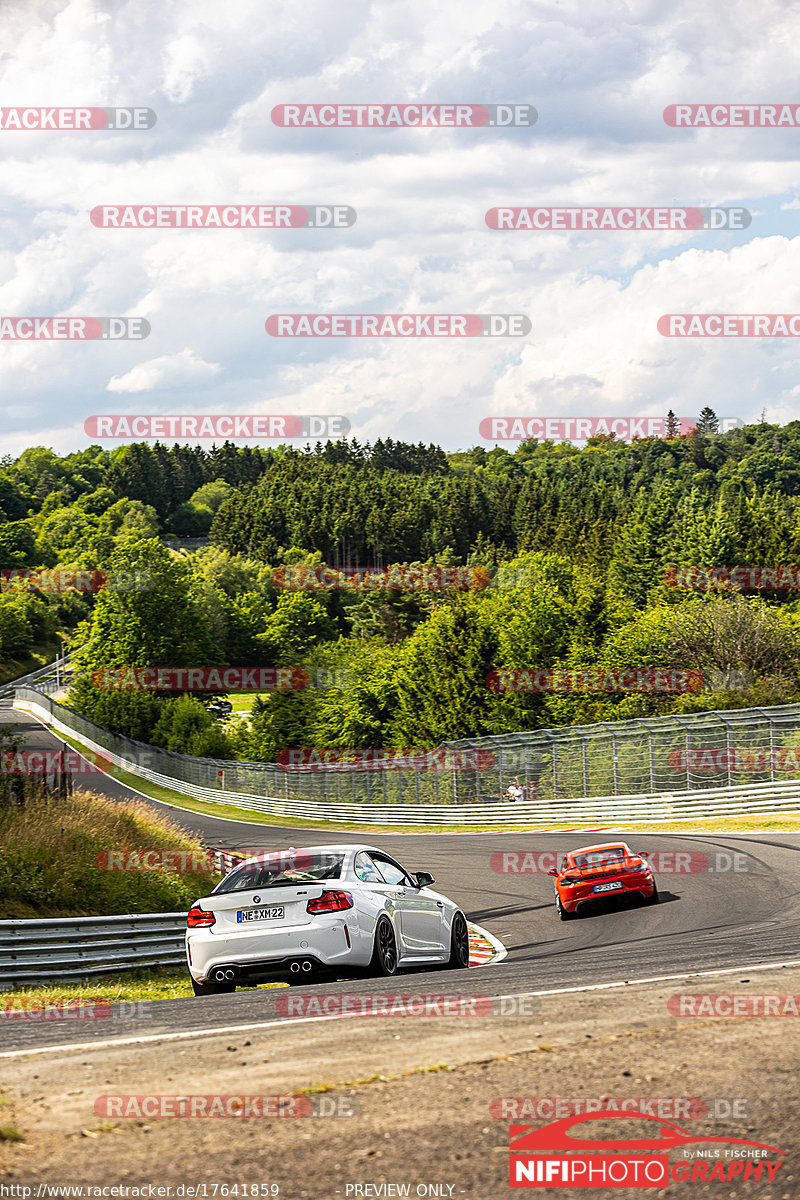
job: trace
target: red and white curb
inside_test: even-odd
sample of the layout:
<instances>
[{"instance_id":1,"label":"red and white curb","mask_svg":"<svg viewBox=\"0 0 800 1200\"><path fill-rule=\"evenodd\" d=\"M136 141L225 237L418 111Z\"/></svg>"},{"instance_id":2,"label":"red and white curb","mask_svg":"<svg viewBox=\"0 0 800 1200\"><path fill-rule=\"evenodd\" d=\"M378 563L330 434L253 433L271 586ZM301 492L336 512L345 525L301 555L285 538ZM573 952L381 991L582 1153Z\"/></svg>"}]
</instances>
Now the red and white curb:
<instances>
[{"instance_id":1,"label":"red and white curb","mask_svg":"<svg viewBox=\"0 0 800 1200\"><path fill-rule=\"evenodd\" d=\"M506 957L507 951L504 945L486 930L475 924L468 921L470 951L469 968L496 964Z\"/></svg>"}]
</instances>

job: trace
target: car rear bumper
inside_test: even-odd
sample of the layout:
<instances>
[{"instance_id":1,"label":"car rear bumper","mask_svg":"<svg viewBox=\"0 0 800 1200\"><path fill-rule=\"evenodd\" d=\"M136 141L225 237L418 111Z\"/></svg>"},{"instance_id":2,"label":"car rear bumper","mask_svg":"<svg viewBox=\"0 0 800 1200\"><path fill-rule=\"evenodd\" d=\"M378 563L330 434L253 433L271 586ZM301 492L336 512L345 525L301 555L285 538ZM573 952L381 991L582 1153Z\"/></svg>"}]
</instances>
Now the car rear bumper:
<instances>
[{"instance_id":1,"label":"car rear bumper","mask_svg":"<svg viewBox=\"0 0 800 1200\"><path fill-rule=\"evenodd\" d=\"M234 978L242 979L292 976L292 963L311 961L315 970L360 964L359 943L352 930L348 947L344 920L329 920L324 925L320 922L281 930L233 931L219 934L204 928L188 930L186 935L187 961L190 973L197 982L205 982L219 968L234 970Z\"/></svg>"},{"instance_id":2,"label":"car rear bumper","mask_svg":"<svg viewBox=\"0 0 800 1200\"><path fill-rule=\"evenodd\" d=\"M591 890L592 885L580 890L577 895L566 899L562 893L561 898L562 905L567 912L575 913L585 907L589 907L616 898L638 896L646 900L651 898L655 889L655 883L653 879L647 880L622 880L622 887L606 892L596 893Z\"/></svg>"}]
</instances>

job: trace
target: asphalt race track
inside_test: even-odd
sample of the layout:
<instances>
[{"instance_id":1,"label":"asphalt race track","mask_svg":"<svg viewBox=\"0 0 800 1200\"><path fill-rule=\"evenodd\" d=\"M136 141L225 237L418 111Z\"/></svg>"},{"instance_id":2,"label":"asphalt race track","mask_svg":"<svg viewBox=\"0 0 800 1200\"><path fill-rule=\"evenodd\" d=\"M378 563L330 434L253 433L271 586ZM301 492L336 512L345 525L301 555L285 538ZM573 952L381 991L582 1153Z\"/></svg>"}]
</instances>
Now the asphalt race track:
<instances>
[{"instance_id":1,"label":"asphalt race track","mask_svg":"<svg viewBox=\"0 0 800 1200\"><path fill-rule=\"evenodd\" d=\"M800 958L800 833L752 835L594 834L380 834L290 829L213 818L153 802L199 833L210 847L261 849L355 841L382 845L411 870L430 870L438 889L457 901L471 920L485 927L507 947L508 957L497 965L463 971L416 972L392 979L391 992L504 995L795 960ZM545 870L554 860L540 855L623 836L634 849L654 854L661 904L651 907L608 908L568 922L560 922L553 907L553 885ZM151 1002L146 1035L167 1037L178 1032L271 1020L278 991L262 989L225 996ZM0 1051L95 1040L91 1023L35 1022L1 1023ZM28 715L12 712L6 700L0 704L0 721L21 725L29 747L55 748L61 743ZM386 980L358 979L293 989L297 992L386 992ZM95 774L88 785L113 798L129 798L134 794L115 780ZM114 1038L142 1035L141 1019L114 1021ZM598 1003L613 1003L614 991L598 993ZM504 856L507 865L528 867L525 872L502 871Z\"/></svg>"}]
</instances>

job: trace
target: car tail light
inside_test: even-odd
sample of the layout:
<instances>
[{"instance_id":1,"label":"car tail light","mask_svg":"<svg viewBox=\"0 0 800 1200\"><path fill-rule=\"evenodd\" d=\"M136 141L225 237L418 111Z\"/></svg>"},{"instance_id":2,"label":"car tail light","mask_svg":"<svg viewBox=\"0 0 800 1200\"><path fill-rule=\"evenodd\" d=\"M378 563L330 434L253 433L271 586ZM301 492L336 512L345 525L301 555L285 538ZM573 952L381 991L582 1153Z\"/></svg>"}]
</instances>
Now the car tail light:
<instances>
[{"instance_id":1,"label":"car tail light","mask_svg":"<svg viewBox=\"0 0 800 1200\"><path fill-rule=\"evenodd\" d=\"M564 876L561 881L563 885L568 886L572 886L582 881L580 876Z\"/></svg>"},{"instance_id":2,"label":"car tail light","mask_svg":"<svg viewBox=\"0 0 800 1200\"><path fill-rule=\"evenodd\" d=\"M187 926L190 928L212 926L215 922L216 918L213 912L206 911L198 906L193 906L189 911L187 915Z\"/></svg>"},{"instance_id":3,"label":"car tail light","mask_svg":"<svg viewBox=\"0 0 800 1200\"><path fill-rule=\"evenodd\" d=\"M343 891L332 890L323 892L321 896L307 901L307 913L319 913L340 911L353 908L353 900L351 894Z\"/></svg>"}]
</instances>

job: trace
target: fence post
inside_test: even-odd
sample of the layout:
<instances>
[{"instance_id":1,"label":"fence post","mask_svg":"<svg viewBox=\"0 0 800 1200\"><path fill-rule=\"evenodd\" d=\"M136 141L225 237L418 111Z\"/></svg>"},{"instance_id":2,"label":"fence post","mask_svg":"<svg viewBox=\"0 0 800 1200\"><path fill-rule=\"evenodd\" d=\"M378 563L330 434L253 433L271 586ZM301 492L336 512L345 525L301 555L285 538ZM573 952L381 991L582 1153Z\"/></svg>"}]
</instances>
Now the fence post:
<instances>
[{"instance_id":1,"label":"fence post","mask_svg":"<svg viewBox=\"0 0 800 1200\"><path fill-rule=\"evenodd\" d=\"M588 757L588 739L585 733L581 733L582 749L583 775L583 785L584 797L588 798L589 792Z\"/></svg>"},{"instance_id":2,"label":"fence post","mask_svg":"<svg viewBox=\"0 0 800 1200\"><path fill-rule=\"evenodd\" d=\"M652 793L656 793L655 773L654 752L655 740L653 732L649 724L643 718L637 718L637 723L642 725L647 731L649 747L649 759L650 789Z\"/></svg>"},{"instance_id":3,"label":"fence post","mask_svg":"<svg viewBox=\"0 0 800 1200\"><path fill-rule=\"evenodd\" d=\"M774 726L770 714L763 708L756 709L767 721L769 731L770 745L770 756L771 782L775 782L775 771L774 752L775 748L774 741Z\"/></svg>"},{"instance_id":4,"label":"fence post","mask_svg":"<svg viewBox=\"0 0 800 1200\"><path fill-rule=\"evenodd\" d=\"M558 797L559 787L558 770L557 747L557 738L551 733L545 733L551 740L553 764L553 798L555 801Z\"/></svg>"},{"instance_id":5,"label":"fence post","mask_svg":"<svg viewBox=\"0 0 800 1200\"><path fill-rule=\"evenodd\" d=\"M731 728L730 723L721 710L718 714L724 726L726 734L726 751L727 773L727 785L732 787L731 753L732 749L731 734Z\"/></svg>"},{"instance_id":6,"label":"fence post","mask_svg":"<svg viewBox=\"0 0 800 1200\"><path fill-rule=\"evenodd\" d=\"M679 716L673 714L671 718L678 723L684 731L685 737L686 765L686 790L692 790L690 770L690 732L691 726Z\"/></svg>"}]
</instances>

